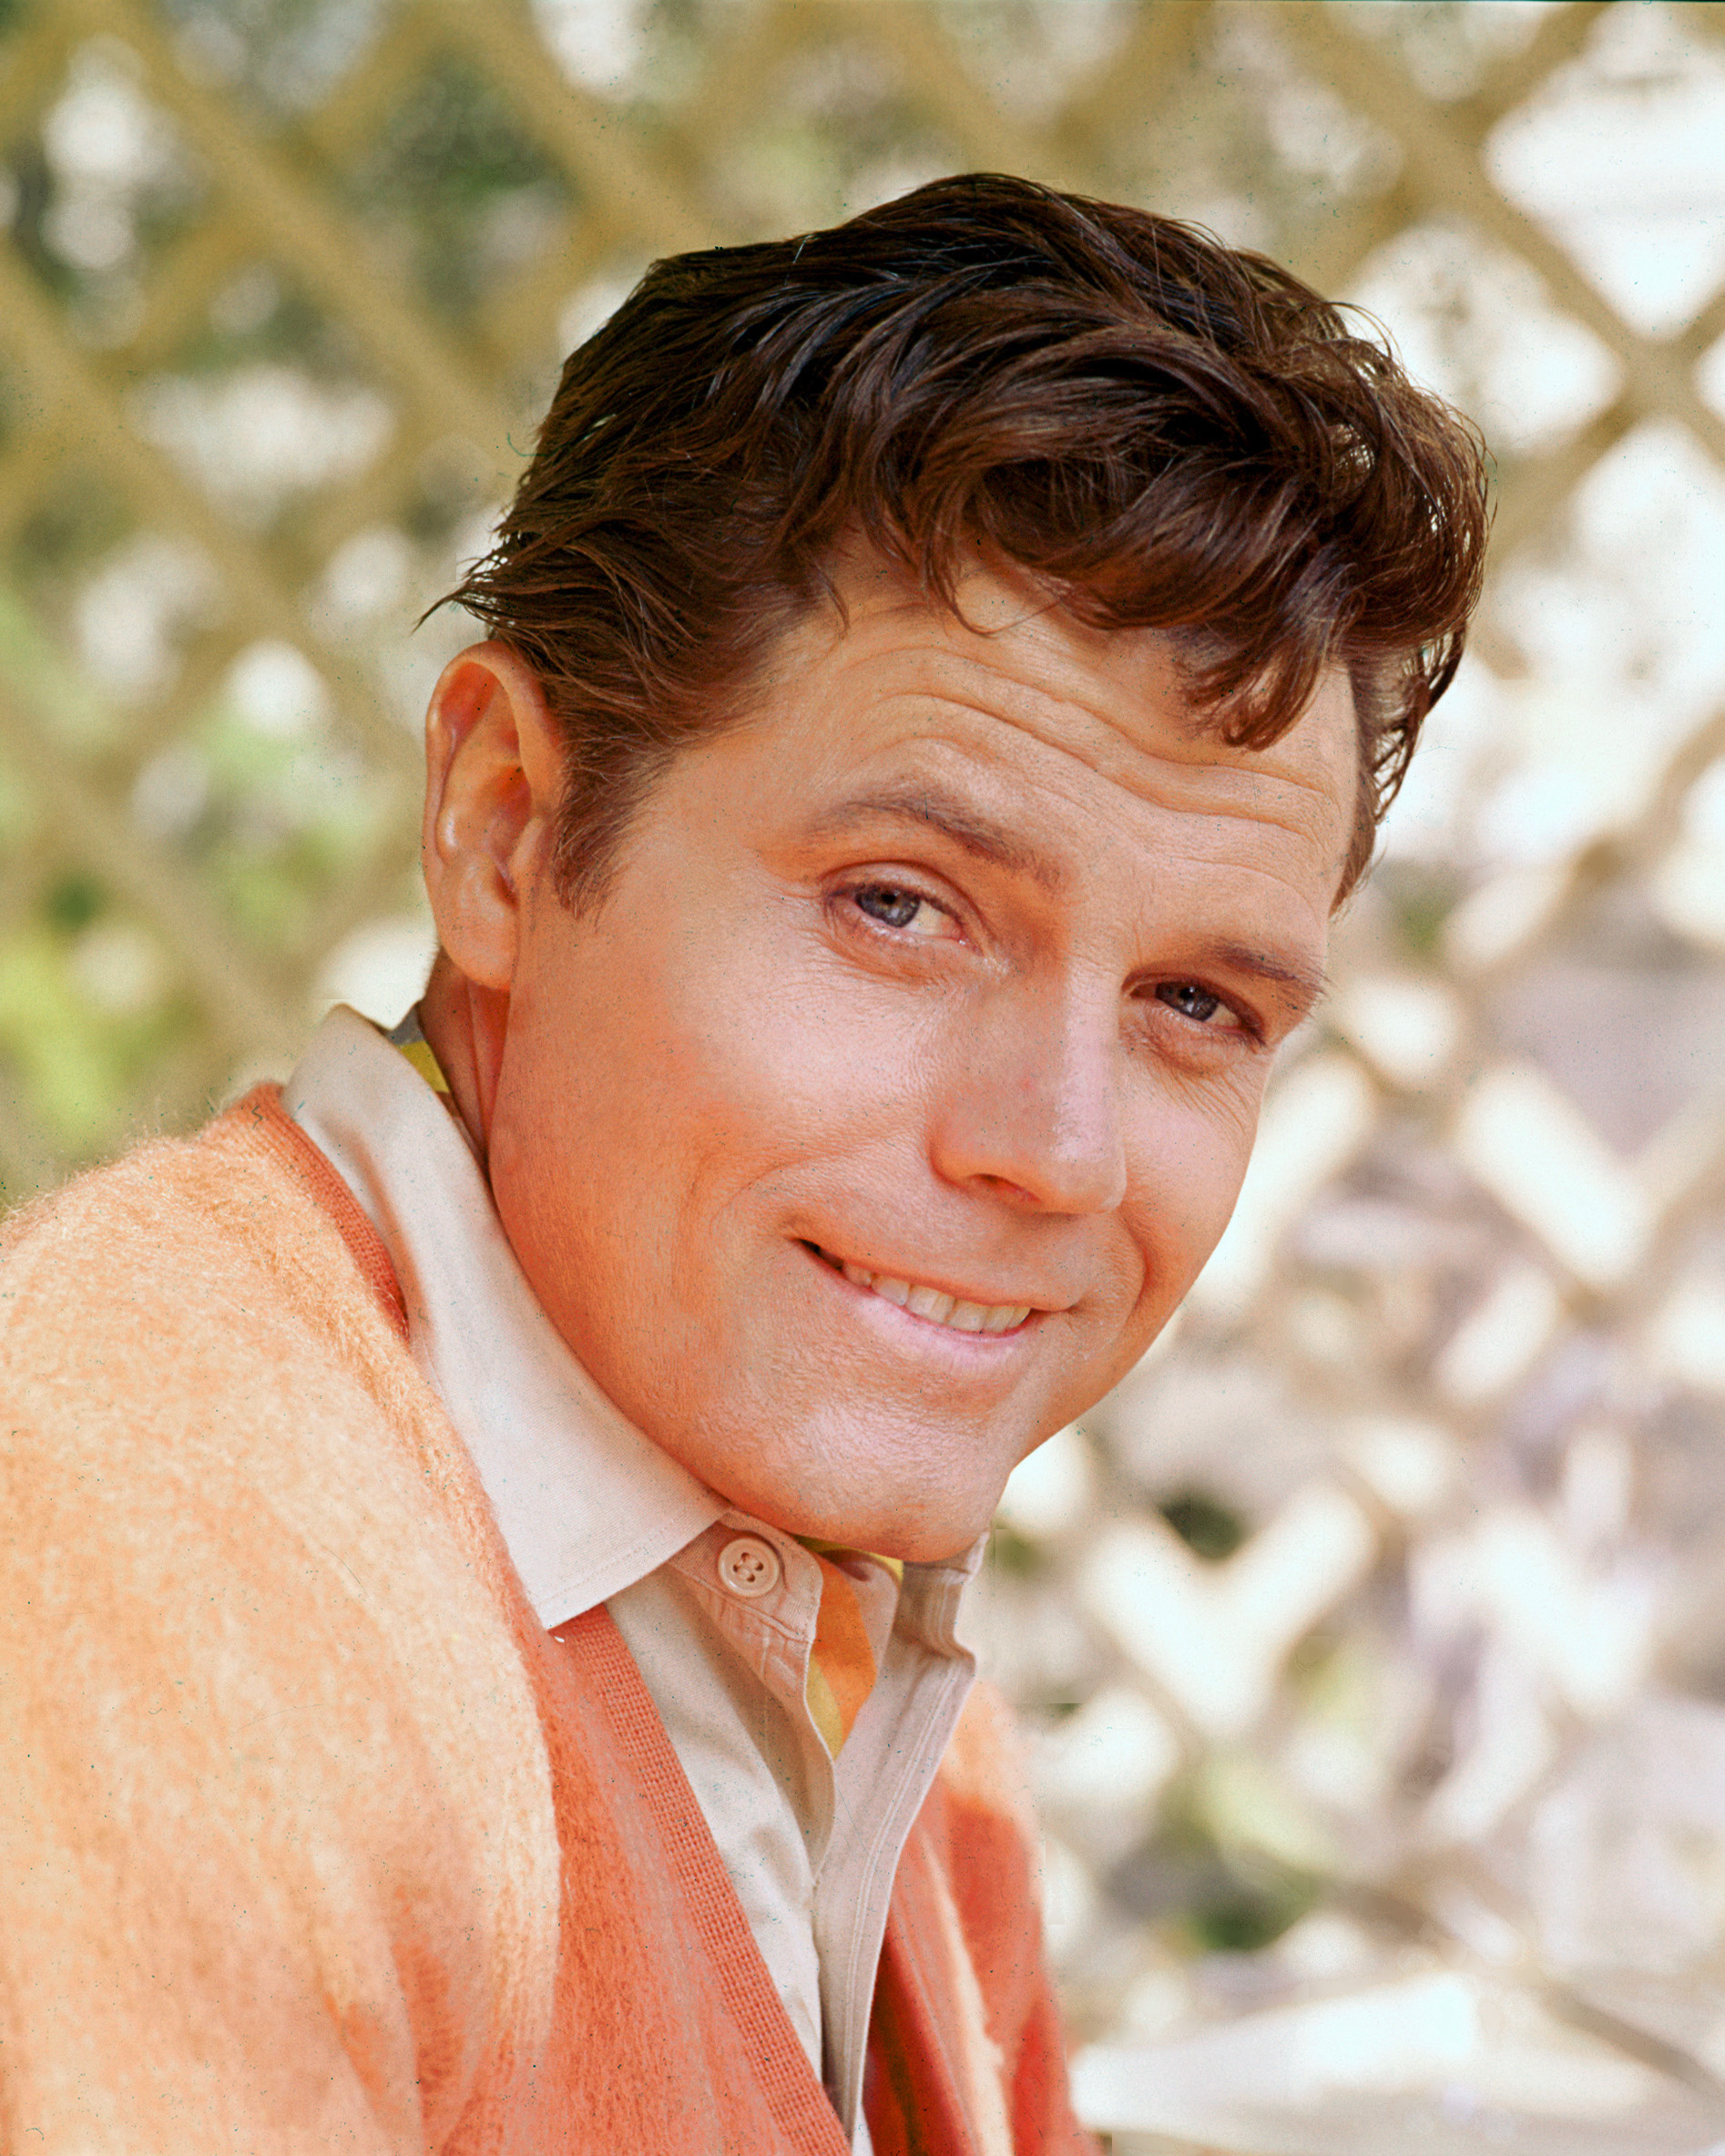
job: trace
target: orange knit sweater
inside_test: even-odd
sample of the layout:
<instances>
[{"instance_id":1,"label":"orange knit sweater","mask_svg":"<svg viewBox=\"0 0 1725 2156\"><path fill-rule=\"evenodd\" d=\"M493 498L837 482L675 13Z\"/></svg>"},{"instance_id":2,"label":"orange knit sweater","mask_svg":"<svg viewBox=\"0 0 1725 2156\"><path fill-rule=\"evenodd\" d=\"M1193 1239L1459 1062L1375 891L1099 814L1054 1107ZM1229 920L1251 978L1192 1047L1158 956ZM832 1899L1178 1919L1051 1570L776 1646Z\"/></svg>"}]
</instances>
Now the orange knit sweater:
<instances>
[{"instance_id":1,"label":"orange knit sweater","mask_svg":"<svg viewBox=\"0 0 1725 2156\"><path fill-rule=\"evenodd\" d=\"M844 2139L778 2000L688 1784L634 1666L603 1609L547 1636L525 1601L467 1454L406 1351L401 1301L380 1243L332 1170L262 1088L191 1140L148 1146L15 1219L0 1265L0 2150L11 2156L444 2151L450 2156L842 2155ZM878 2156L1065 2156L1090 2147L1067 2110L1058 2025L1042 1966L1026 1833L985 1694L968 1713L902 1859L877 1988L866 2105Z\"/></svg>"}]
</instances>

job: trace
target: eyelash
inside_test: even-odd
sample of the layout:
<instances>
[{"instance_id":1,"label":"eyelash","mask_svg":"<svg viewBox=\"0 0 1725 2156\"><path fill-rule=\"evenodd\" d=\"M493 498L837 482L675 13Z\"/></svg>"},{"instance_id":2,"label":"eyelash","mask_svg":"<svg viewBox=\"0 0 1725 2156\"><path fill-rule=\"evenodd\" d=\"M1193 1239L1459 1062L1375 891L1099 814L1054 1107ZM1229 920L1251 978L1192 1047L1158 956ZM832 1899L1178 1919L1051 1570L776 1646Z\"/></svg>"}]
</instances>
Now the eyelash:
<instances>
[{"instance_id":1,"label":"eyelash","mask_svg":"<svg viewBox=\"0 0 1725 2156\"><path fill-rule=\"evenodd\" d=\"M1234 1018L1240 1030L1250 1033L1253 1029L1247 1015L1223 996L1195 981L1175 979L1157 982L1152 992L1156 1001L1201 1028L1211 1029L1211 1020L1219 1011L1228 1013ZM1201 1019L1180 1008L1171 996L1186 991L1209 1003L1212 1007Z\"/></svg>"},{"instance_id":2,"label":"eyelash","mask_svg":"<svg viewBox=\"0 0 1725 2156\"><path fill-rule=\"evenodd\" d=\"M953 909L907 880L878 878L847 886L836 895L849 903L874 932L916 943L947 940L936 937L916 937L908 935L909 922L897 925L879 919L860 903L868 894L888 894L918 907L926 906L957 927L959 923Z\"/></svg>"}]
</instances>

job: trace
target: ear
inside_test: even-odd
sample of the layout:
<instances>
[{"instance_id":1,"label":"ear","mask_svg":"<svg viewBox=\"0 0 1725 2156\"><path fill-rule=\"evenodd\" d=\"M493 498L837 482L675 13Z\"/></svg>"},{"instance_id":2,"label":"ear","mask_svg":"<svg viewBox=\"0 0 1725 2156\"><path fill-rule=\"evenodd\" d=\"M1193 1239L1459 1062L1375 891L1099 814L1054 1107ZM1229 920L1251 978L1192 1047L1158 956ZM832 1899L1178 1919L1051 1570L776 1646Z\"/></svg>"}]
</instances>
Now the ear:
<instances>
[{"instance_id":1,"label":"ear","mask_svg":"<svg viewBox=\"0 0 1725 2156\"><path fill-rule=\"evenodd\" d=\"M536 877L549 873L555 821L563 789L560 742L536 674L516 654L491 640L462 651L444 669L432 696L426 720L427 780L423 837L424 872L442 948L462 974L477 986L507 994L513 980L523 906Z\"/></svg>"}]
</instances>

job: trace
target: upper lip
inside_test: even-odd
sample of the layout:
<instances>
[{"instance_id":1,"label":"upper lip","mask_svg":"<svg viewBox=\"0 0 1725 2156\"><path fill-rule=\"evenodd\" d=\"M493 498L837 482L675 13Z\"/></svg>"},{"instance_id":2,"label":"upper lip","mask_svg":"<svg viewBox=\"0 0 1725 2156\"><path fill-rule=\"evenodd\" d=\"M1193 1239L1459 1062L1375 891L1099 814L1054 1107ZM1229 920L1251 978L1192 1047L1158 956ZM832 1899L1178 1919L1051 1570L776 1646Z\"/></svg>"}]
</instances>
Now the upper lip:
<instances>
[{"instance_id":1,"label":"upper lip","mask_svg":"<svg viewBox=\"0 0 1725 2156\"><path fill-rule=\"evenodd\" d=\"M969 1304L984 1308L1026 1307L1035 1313L1064 1307L1061 1303L1027 1293L949 1285L945 1280L925 1272L895 1262L851 1256L829 1244L812 1241L809 1245L829 1262L841 1268L848 1263L880 1278L903 1280L914 1288L925 1287L935 1293L952 1297L955 1303Z\"/></svg>"}]
</instances>

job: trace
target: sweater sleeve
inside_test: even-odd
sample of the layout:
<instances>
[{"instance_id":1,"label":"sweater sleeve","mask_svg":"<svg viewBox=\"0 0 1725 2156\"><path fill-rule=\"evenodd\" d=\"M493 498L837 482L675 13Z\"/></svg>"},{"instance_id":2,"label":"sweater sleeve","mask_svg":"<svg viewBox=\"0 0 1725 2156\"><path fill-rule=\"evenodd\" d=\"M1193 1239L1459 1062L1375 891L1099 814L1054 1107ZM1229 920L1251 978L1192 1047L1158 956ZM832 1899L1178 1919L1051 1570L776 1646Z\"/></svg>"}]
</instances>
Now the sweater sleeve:
<instances>
[{"instance_id":1,"label":"sweater sleeve","mask_svg":"<svg viewBox=\"0 0 1725 2156\"><path fill-rule=\"evenodd\" d=\"M273 1215L264 1235L214 1231L211 1209L110 1174L76 1192L16 1247L0 1274L0 2146L19 2151L273 2156L442 2151L496 2094L530 2045L534 1837L556 1839L536 1786L533 1709L495 1612L402 1440L386 1342L371 1336L363 1289L349 1293L339 1243L300 1252Z\"/></svg>"}]
</instances>

